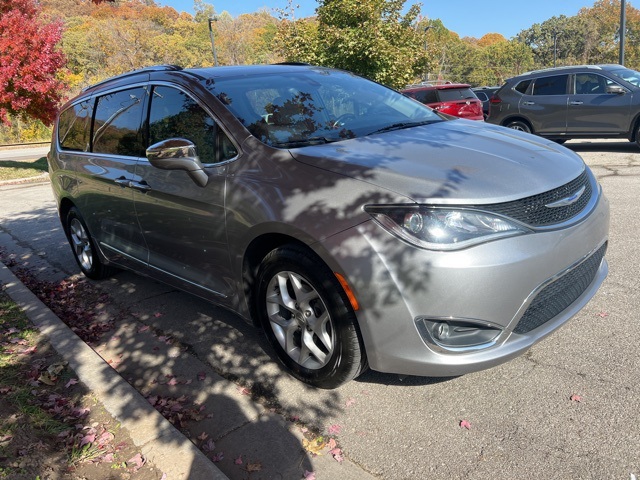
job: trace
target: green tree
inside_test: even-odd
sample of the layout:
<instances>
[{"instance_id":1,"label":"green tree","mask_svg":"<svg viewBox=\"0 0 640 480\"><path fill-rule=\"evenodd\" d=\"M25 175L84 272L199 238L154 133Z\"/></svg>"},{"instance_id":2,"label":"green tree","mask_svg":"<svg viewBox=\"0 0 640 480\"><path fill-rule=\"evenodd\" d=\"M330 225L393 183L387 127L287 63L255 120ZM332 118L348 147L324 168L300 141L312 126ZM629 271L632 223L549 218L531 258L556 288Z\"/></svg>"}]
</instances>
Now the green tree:
<instances>
[{"instance_id":1,"label":"green tree","mask_svg":"<svg viewBox=\"0 0 640 480\"><path fill-rule=\"evenodd\" d=\"M289 60L305 61L348 70L393 87L402 87L411 81L422 68L422 39L415 26L419 11L418 5L411 6L405 15L401 15L406 0L320 0L317 10L317 23L310 20L303 21L285 18L279 33L279 45L285 58Z\"/></svg>"}]
</instances>

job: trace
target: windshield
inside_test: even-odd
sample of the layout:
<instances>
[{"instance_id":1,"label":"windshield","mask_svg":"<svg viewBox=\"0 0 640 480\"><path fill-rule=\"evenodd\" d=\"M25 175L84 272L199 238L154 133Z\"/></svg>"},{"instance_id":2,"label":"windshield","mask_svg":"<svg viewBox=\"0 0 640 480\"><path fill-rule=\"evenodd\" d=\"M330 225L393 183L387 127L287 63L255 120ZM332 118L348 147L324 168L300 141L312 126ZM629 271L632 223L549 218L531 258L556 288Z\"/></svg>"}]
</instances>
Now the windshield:
<instances>
[{"instance_id":1,"label":"windshield","mask_svg":"<svg viewBox=\"0 0 640 480\"><path fill-rule=\"evenodd\" d=\"M624 68L624 69L615 70L611 72L611 73L636 86L640 87L640 72Z\"/></svg>"},{"instance_id":2,"label":"windshield","mask_svg":"<svg viewBox=\"0 0 640 480\"><path fill-rule=\"evenodd\" d=\"M219 78L207 86L245 126L253 135L263 142L274 147L287 148L331 142L368 135L384 131L443 121L442 117L427 107L390 89L347 72L317 68L283 73Z\"/></svg>"}]
</instances>

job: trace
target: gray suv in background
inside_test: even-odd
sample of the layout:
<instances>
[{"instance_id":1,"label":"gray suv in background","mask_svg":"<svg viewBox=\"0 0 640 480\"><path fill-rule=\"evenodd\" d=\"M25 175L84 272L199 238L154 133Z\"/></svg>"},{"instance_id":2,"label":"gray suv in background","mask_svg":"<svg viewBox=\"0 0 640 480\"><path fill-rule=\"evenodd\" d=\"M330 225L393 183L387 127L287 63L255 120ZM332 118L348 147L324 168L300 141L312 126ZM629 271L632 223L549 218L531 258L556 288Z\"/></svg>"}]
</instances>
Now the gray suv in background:
<instances>
[{"instance_id":1,"label":"gray suv in background","mask_svg":"<svg viewBox=\"0 0 640 480\"><path fill-rule=\"evenodd\" d=\"M293 376L315 387L334 388L370 368L384 372L431 376L456 376L496 365L517 356L564 324L590 300L607 274L609 205L594 175L577 154L550 141L481 122L471 122L441 114L393 90L344 71L305 65L268 65L188 69L172 66L157 66L125 74L89 88L63 106L57 120L48 161L51 181L62 224L80 269L88 278L102 279L122 268L133 270L221 305L263 328L276 356Z\"/></svg>"},{"instance_id":2,"label":"gray suv in background","mask_svg":"<svg viewBox=\"0 0 640 480\"><path fill-rule=\"evenodd\" d=\"M640 143L640 73L617 64L562 67L535 71L509 79L492 98L487 122L543 136L560 142L574 138L623 138Z\"/></svg>"}]
</instances>

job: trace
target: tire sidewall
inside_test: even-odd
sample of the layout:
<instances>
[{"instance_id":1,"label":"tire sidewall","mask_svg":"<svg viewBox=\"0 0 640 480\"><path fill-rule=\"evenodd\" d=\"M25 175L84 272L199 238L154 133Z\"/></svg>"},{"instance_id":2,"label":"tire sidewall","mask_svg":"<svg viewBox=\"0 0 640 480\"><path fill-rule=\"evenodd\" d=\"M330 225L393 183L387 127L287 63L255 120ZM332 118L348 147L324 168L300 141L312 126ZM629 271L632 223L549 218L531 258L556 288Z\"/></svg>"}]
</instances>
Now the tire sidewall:
<instances>
[{"instance_id":1,"label":"tire sidewall","mask_svg":"<svg viewBox=\"0 0 640 480\"><path fill-rule=\"evenodd\" d=\"M68 212L65 219L64 230L68 241L72 249L72 253L75 260L84 275L92 279L100 279L103 275L101 269L102 266L99 259L97 250L94 241L82 216L76 207L72 207ZM91 269L86 269L81 263L74 249L71 237L71 229L70 225L73 219L77 219L81 224L88 238L91 249L92 259L92 264Z\"/></svg>"},{"instance_id":2,"label":"tire sidewall","mask_svg":"<svg viewBox=\"0 0 640 480\"><path fill-rule=\"evenodd\" d=\"M532 131L528 124L520 120L516 120L512 121L509 121L505 126L508 128L524 132L525 133L532 133ZM513 128L515 124L521 128Z\"/></svg>"},{"instance_id":3,"label":"tire sidewall","mask_svg":"<svg viewBox=\"0 0 640 480\"><path fill-rule=\"evenodd\" d=\"M356 334L356 320L355 315L341 287L330 270L319 261L312 261L309 256L294 248L283 247L272 251L261 264L258 273L255 300L255 310L261 325L271 345L276 351L278 359L296 378L306 383L322 388L334 388L353 377L353 365L347 365L349 357L353 352L349 352L350 344L349 340ZM282 347L274 334L266 308L266 298L269 282L277 274L284 271L289 271L301 276L318 292L330 315L334 334L334 350L328 363L319 369L307 369L293 360Z\"/></svg>"}]
</instances>

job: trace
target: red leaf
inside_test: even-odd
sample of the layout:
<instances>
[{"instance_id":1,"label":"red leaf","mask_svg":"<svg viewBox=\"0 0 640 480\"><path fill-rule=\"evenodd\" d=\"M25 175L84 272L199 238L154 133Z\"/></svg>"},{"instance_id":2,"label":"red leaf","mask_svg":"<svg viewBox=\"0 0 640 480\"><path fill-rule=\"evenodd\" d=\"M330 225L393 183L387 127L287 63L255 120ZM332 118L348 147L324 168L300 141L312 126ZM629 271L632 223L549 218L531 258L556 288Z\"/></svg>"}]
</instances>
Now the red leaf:
<instances>
[{"instance_id":1,"label":"red leaf","mask_svg":"<svg viewBox=\"0 0 640 480\"><path fill-rule=\"evenodd\" d=\"M203 441L207 439L208 438L208 434L204 432L203 432L196 438L199 440Z\"/></svg>"},{"instance_id":2,"label":"red leaf","mask_svg":"<svg viewBox=\"0 0 640 480\"><path fill-rule=\"evenodd\" d=\"M204 381L206 377L206 372L202 371L197 373L197 378L199 381Z\"/></svg>"},{"instance_id":3,"label":"red leaf","mask_svg":"<svg viewBox=\"0 0 640 480\"><path fill-rule=\"evenodd\" d=\"M155 312L157 313L154 313L154 317L157 318L159 318L163 316L163 314L159 312Z\"/></svg>"},{"instance_id":4,"label":"red leaf","mask_svg":"<svg viewBox=\"0 0 640 480\"><path fill-rule=\"evenodd\" d=\"M316 477L314 472L305 470L304 475L304 479L307 480L316 480Z\"/></svg>"},{"instance_id":5,"label":"red leaf","mask_svg":"<svg viewBox=\"0 0 640 480\"><path fill-rule=\"evenodd\" d=\"M234 460L234 464L238 465L242 465L243 463L242 459L242 455L240 455Z\"/></svg>"},{"instance_id":6,"label":"red leaf","mask_svg":"<svg viewBox=\"0 0 640 480\"><path fill-rule=\"evenodd\" d=\"M342 455L342 450L339 448L335 448L329 451L329 452L338 463L342 463L344 460L343 453Z\"/></svg>"},{"instance_id":7,"label":"red leaf","mask_svg":"<svg viewBox=\"0 0 640 480\"><path fill-rule=\"evenodd\" d=\"M331 437L328 443L328 448L331 450L335 449L337 447L337 443L335 439Z\"/></svg>"},{"instance_id":8,"label":"red leaf","mask_svg":"<svg viewBox=\"0 0 640 480\"><path fill-rule=\"evenodd\" d=\"M471 428L471 423L466 420L461 420L459 424L460 428L464 428L468 430L472 429Z\"/></svg>"},{"instance_id":9,"label":"red leaf","mask_svg":"<svg viewBox=\"0 0 640 480\"><path fill-rule=\"evenodd\" d=\"M352 406L356 403L355 399L351 398L349 398L346 402L345 404L347 408L348 408Z\"/></svg>"},{"instance_id":10,"label":"red leaf","mask_svg":"<svg viewBox=\"0 0 640 480\"><path fill-rule=\"evenodd\" d=\"M572 394L570 398L571 401L576 402L578 403L582 401L582 397L580 395Z\"/></svg>"},{"instance_id":11,"label":"red leaf","mask_svg":"<svg viewBox=\"0 0 640 480\"><path fill-rule=\"evenodd\" d=\"M213 455L211 458L212 461L217 463L218 462L222 461L224 458L223 452L220 452L220 453Z\"/></svg>"},{"instance_id":12,"label":"red leaf","mask_svg":"<svg viewBox=\"0 0 640 480\"><path fill-rule=\"evenodd\" d=\"M340 434L341 428L343 428L339 425L333 424L335 425L331 425L328 429L328 434L331 435L336 435Z\"/></svg>"},{"instance_id":13,"label":"red leaf","mask_svg":"<svg viewBox=\"0 0 640 480\"><path fill-rule=\"evenodd\" d=\"M609 315L608 313L604 312L599 312L597 315L602 318L608 317Z\"/></svg>"},{"instance_id":14,"label":"red leaf","mask_svg":"<svg viewBox=\"0 0 640 480\"><path fill-rule=\"evenodd\" d=\"M78 383L78 380L73 378L72 378L65 384L65 388L69 388L69 387Z\"/></svg>"}]
</instances>

